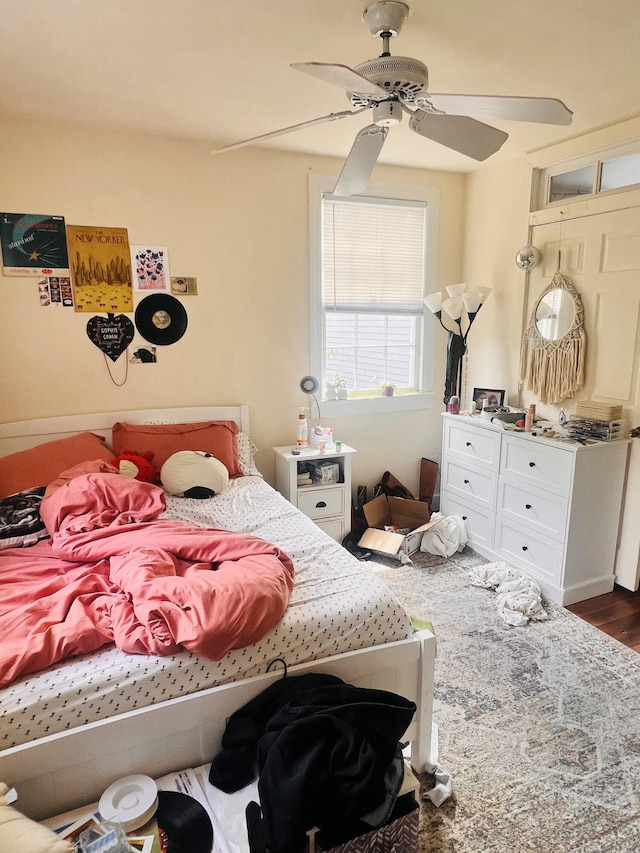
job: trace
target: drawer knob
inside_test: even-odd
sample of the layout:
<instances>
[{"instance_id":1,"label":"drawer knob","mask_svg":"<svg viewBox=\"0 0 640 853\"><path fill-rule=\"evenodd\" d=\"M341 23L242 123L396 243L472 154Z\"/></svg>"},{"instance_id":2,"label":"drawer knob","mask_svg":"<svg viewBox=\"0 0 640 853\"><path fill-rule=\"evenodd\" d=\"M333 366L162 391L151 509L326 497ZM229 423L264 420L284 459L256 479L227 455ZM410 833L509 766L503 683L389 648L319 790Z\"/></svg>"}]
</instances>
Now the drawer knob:
<instances>
[{"instance_id":1,"label":"drawer knob","mask_svg":"<svg viewBox=\"0 0 640 853\"><path fill-rule=\"evenodd\" d=\"M533 462L529 462L529 467L533 468L534 466L535 468L535 463Z\"/></svg>"},{"instance_id":2,"label":"drawer knob","mask_svg":"<svg viewBox=\"0 0 640 853\"><path fill-rule=\"evenodd\" d=\"M316 503L316 508L326 508L327 505L325 501L320 501Z\"/></svg>"},{"instance_id":3,"label":"drawer knob","mask_svg":"<svg viewBox=\"0 0 640 853\"><path fill-rule=\"evenodd\" d=\"M468 517L463 515L462 517L463 521L465 521L469 518Z\"/></svg>"},{"instance_id":4,"label":"drawer knob","mask_svg":"<svg viewBox=\"0 0 640 853\"><path fill-rule=\"evenodd\" d=\"M532 505L530 504L526 504L525 507L528 511L529 510L532 508Z\"/></svg>"},{"instance_id":5,"label":"drawer knob","mask_svg":"<svg viewBox=\"0 0 640 853\"><path fill-rule=\"evenodd\" d=\"M522 545L522 550L526 552L528 550L528 546L524 545L523 547Z\"/></svg>"},{"instance_id":6,"label":"drawer knob","mask_svg":"<svg viewBox=\"0 0 640 853\"><path fill-rule=\"evenodd\" d=\"M465 485L468 485L469 484L469 480L468 479L464 479L464 481L463 481Z\"/></svg>"},{"instance_id":7,"label":"drawer knob","mask_svg":"<svg viewBox=\"0 0 640 853\"><path fill-rule=\"evenodd\" d=\"M466 444L467 447L471 447L472 445L470 441L467 441Z\"/></svg>"}]
</instances>

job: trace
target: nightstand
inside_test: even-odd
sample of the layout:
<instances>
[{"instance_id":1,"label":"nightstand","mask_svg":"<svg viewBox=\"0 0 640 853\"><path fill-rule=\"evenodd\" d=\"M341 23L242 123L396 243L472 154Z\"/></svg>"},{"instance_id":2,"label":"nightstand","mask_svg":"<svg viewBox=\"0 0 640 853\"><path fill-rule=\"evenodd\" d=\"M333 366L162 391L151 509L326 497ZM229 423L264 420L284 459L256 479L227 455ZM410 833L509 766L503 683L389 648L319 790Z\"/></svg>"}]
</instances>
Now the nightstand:
<instances>
[{"instance_id":1,"label":"nightstand","mask_svg":"<svg viewBox=\"0 0 640 853\"><path fill-rule=\"evenodd\" d=\"M277 447L273 448L276 455L276 487L279 492L333 538L340 542L351 529L351 504L352 500L351 479L351 458L357 451L351 447L342 444L342 450L320 453L315 448L300 448L300 455L294 455L291 450L298 449L294 446ZM338 467L338 481L325 484L316 481L307 485L298 483L298 475L307 471L309 463L336 463Z\"/></svg>"}]
</instances>

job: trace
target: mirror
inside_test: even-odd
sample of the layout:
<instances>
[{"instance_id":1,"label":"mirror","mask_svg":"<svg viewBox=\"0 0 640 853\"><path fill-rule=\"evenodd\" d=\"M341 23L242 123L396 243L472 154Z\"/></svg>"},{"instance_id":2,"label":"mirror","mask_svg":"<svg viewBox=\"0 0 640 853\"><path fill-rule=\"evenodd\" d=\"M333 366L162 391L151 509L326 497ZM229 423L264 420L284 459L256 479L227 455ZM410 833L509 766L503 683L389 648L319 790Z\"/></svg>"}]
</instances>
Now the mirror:
<instances>
[{"instance_id":1,"label":"mirror","mask_svg":"<svg viewBox=\"0 0 640 853\"><path fill-rule=\"evenodd\" d=\"M521 352L520 377L527 387L538 395L542 403L556 403L572 397L584 385L585 367L585 346L584 317L581 297L571 281L558 270L554 275L552 281L541 295L533 309L530 320L524 335Z\"/></svg>"},{"instance_id":2,"label":"mirror","mask_svg":"<svg viewBox=\"0 0 640 853\"><path fill-rule=\"evenodd\" d=\"M535 314L537 331L545 339L551 341L557 341L569 332L575 316L574 301L568 292L560 288L554 288L543 295L538 303Z\"/></svg>"}]
</instances>

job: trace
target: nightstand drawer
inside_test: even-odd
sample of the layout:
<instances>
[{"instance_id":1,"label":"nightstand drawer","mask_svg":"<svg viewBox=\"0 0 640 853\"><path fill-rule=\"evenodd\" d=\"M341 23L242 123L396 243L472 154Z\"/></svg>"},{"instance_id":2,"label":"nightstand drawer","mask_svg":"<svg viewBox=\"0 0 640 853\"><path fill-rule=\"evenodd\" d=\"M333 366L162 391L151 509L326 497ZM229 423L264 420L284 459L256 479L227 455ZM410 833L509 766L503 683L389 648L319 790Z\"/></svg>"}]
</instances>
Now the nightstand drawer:
<instances>
[{"instance_id":1,"label":"nightstand drawer","mask_svg":"<svg viewBox=\"0 0 640 853\"><path fill-rule=\"evenodd\" d=\"M340 515L344 512L344 504L345 488L341 485L334 488L302 488L297 491L297 502L298 508L311 519L317 519Z\"/></svg>"},{"instance_id":2,"label":"nightstand drawer","mask_svg":"<svg viewBox=\"0 0 640 853\"><path fill-rule=\"evenodd\" d=\"M342 518L324 519L320 519L315 522L317 526L338 542L342 542L345 535L344 524Z\"/></svg>"},{"instance_id":3,"label":"nightstand drawer","mask_svg":"<svg viewBox=\"0 0 640 853\"><path fill-rule=\"evenodd\" d=\"M499 481L497 510L503 517L537 530L544 535L550 536L561 541L565 540L568 509L568 499L554 493L541 490L514 482L501 476Z\"/></svg>"}]
</instances>

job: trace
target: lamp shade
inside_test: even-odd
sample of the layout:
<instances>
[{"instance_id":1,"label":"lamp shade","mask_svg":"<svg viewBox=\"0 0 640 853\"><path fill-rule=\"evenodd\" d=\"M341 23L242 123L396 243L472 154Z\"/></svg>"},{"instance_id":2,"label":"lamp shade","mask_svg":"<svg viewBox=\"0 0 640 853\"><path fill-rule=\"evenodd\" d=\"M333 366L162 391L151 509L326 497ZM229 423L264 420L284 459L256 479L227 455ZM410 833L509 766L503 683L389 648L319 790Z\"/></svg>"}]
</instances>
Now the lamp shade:
<instances>
[{"instance_id":1,"label":"lamp shade","mask_svg":"<svg viewBox=\"0 0 640 853\"><path fill-rule=\"evenodd\" d=\"M450 297L461 296L467 286L463 283L461 284L451 285L446 287L446 291Z\"/></svg>"},{"instance_id":2,"label":"lamp shade","mask_svg":"<svg viewBox=\"0 0 640 853\"><path fill-rule=\"evenodd\" d=\"M492 291L492 288L484 286L478 286L473 288L473 292L480 294L480 304L484 304L484 303Z\"/></svg>"},{"instance_id":3,"label":"lamp shade","mask_svg":"<svg viewBox=\"0 0 640 853\"><path fill-rule=\"evenodd\" d=\"M442 304L442 310L446 312L453 320L459 320L462 315L464 304L462 298L458 296L447 298Z\"/></svg>"},{"instance_id":4,"label":"lamp shade","mask_svg":"<svg viewBox=\"0 0 640 853\"><path fill-rule=\"evenodd\" d=\"M472 291L470 292L465 292L462 296L463 303L468 314L476 314L483 300L480 293Z\"/></svg>"},{"instance_id":5,"label":"lamp shade","mask_svg":"<svg viewBox=\"0 0 640 853\"><path fill-rule=\"evenodd\" d=\"M437 313L441 311L442 305L442 293L438 291L439 292L434 292L428 295L423 299L424 303L427 307L432 313Z\"/></svg>"}]
</instances>

